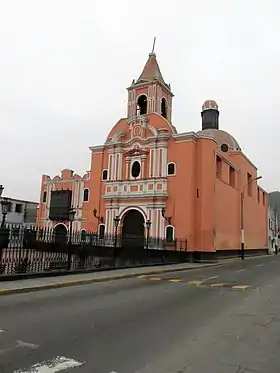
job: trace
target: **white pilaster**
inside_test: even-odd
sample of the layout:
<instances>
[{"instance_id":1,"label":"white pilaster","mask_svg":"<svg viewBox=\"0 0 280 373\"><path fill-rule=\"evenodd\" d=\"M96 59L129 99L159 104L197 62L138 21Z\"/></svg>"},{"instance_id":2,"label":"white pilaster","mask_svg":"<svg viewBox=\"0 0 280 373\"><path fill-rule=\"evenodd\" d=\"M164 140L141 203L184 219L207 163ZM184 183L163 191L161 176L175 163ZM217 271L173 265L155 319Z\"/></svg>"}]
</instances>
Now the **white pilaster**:
<instances>
[{"instance_id":1,"label":"white pilaster","mask_svg":"<svg viewBox=\"0 0 280 373\"><path fill-rule=\"evenodd\" d=\"M108 234L109 234L109 209L106 209L105 216L105 233Z\"/></svg>"},{"instance_id":2,"label":"white pilaster","mask_svg":"<svg viewBox=\"0 0 280 373\"><path fill-rule=\"evenodd\" d=\"M156 170L157 172L157 150L159 149L154 149L153 154L154 155L153 158L153 177L156 177L157 175Z\"/></svg>"},{"instance_id":3,"label":"white pilaster","mask_svg":"<svg viewBox=\"0 0 280 373\"><path fill-rule=\"evenodd\" d=\"M149 163L149 177L152 177L152 165L153 153L153 149L150 150Z\"/></svg>"},{"instance_id":4,"label":"white pilaster","mask_svg":"<svg viewBox=\"0 0 280 373\"><path fill-rule=\"evenodd\" d=\"M167 148L163 148L162 151L162 171L161 173L163 177L166 177L167 175Z\"/></svg>"},{"instance_id":5,"label":"white pilaster","mask_svg":"<svg viewBox=\"0 0 280 373\"><path fill-rule=\"evenodd\" d=\"M113 155L109 154L108 165L108 179L110 180L112 177L111 168L112 156Z\"/></svg>"},{"instance_id":6,"label":"white pilaster","mask_svg":"<svg viewBox=\"0 0 280 373\"><path fill-rule=\"evenodd\" d=\"M121 153L119 153L119 157L118 170L118 179L121 180L122 180L122 165L123 157Z\"/></svg>"},{"instance_id":7,"label":"white pilaster","mask_svg":"<svg viewBox=\"0 0 280 373\"><path fill-rule=\"evenodd\" d=\"M114 163L113 161L114 169L113 173L114 177L113 175L113 180L116 180L117 176L117 154L114 154Z\"/></svg>"}]
</instances>

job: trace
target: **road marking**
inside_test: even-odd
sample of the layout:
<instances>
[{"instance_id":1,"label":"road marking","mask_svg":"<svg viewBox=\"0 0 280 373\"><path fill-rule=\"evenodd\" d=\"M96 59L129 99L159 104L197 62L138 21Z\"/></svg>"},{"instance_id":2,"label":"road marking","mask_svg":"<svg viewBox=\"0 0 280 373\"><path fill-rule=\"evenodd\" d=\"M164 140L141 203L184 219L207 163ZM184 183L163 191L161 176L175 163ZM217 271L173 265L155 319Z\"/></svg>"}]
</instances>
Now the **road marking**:
<instances>
[{"instance_id":1,"label":"road marking","mask_svg":"<svg viewBox=\"0 0 280 373\"><path fill-rule=\"evenodd\" d=\"M263 267L265 265L263 264L256 264L257 267Z\"/></svg>"},{"instance_id":2,"label":"road marking","mask_svg":"<svg viewBox=\"0 0 280 373\"><path fill-rule=\"evenodd\" d=\"M181 279L172 279L168 280L169 282L178 283L182 281Z\"/></svg>"},{"instance_id":3,"label":"road marking","mask_svg":"<svg viewBox=\"0 0 280 373\"><path fill-rule=\"evenodd\" d=\"M6 331L2 329L0 329L0 334L7 332Z\"/></svg>"},{"instance_id":4,"label":"road marking","mask_svg":"<svg viewBox=\"0 0 280 373\"><path fill-rule=\"evenodd\" d=\"M203 279L203 282L213 279L215 279L219 277L220 276L213 276Z\"/></svg>"},{"instance_id":5,"label":"road marking","mask_svg":"<svg viewBox=\"0 0 280 373\"><path fill-rule=\"evenodd\" d=\"M237 270L236 273L239 273L245 271L245 269L239 269L241 270Z\"/></svg>"},{"instance_id":6,"label":"road marking","mask_svg":"<svg viewBox=\"0 0 280 373\"><path fill-rule=\"evenodd\" d=\"M151 277L150 280L154 281L158 281L162 280L162 278L156 277Z\"/></svg>"},{"instance_id":7,"label":"road marking","mask_svg":"<svg viewBox=\"0 0 280 373\"><path fill-rule=\"evenodd\" d=\"M190 284L199 285L203 283L203 281L193 280L194 281L189 281L188 284Z\"/></svg>"},{"instance_id":8,"label":"road marking","mask_svg":"<svg viewBox=\"0 0 280 373\"><path fill-rule=\"evenodd\" d=\"M19 340L16 341L16 346L19 347L23 347L27 348L26 347L31 349L35 349L39 348L39 346L35 344L33 344Z\"/></svg>"},{"instance_id":9,"label":"road marking","mask_svg":"<svg viewBox=\"0 0 280 373\"><path fill-rule=\"evenodd\" d=\"M235 285L237 286L233 286L232 289L237 289L244 290L250 287L249 285Z\"/></svg>"},{"instance_id":10,"label":"road marking","mask_svg":"<svg viewBox=\"0 0 280 373\"><path fill-rule=\"evenodd\" d=\"M141 278L146 278L148 276L144 275L141 275L136 278L138 278L143 279Z\"/></svg>"},{"instance_id":11,"label":"road marking","mask_svg":"<svg viewBox=\"0 0 280 373\"><path fill-rule=\"evenodd\" d=\"M222 287L226 285L227 284L221 283L217 283L215 284L210 284L211 287Z\"/></svg>"},{"instance_id":12,"label":"road marking","mask_svg":"<svg viewBox=\"0 0 280 373\"><path fill-rule=\"evenodd\" d=\"M19 370L13 372L15 373L54 373L71 368L77 367L83 365L84 363L79 362L69 358L61 357L57 357L54 359L49 361L45 361L41 363L38 363L26 370Z\"/></svg>"}]
</instances>

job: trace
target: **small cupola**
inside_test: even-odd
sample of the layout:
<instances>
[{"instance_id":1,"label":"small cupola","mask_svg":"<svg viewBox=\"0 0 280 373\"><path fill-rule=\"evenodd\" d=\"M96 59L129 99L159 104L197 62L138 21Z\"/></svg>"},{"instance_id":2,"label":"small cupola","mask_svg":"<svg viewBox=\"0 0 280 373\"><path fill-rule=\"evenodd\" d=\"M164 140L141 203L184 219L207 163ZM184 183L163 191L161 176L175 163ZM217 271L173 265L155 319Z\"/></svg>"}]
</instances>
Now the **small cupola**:
<instances>
[{"instance_id":1,"label":"small cupola","mask_svg":"<svg viewBox=\"0 0 280 373\"><path fill-rule=\"evenodd\" d=\"M201 114L202 120L202 130L209 129L219 129L219 115L218 104L213 100L207 100L202 106L202 110Z\"/></svg>"}]
</instances>

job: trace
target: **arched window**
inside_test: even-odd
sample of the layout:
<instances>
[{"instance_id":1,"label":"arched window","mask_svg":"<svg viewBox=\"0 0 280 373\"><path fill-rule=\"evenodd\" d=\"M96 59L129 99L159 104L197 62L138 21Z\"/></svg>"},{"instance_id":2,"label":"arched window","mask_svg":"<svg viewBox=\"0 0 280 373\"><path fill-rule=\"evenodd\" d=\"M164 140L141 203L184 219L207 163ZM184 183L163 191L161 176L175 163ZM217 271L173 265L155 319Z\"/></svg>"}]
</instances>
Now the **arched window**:
<instances>
[{"instance_id":1,"label":"arched window","mask_svg":"<svg viewBox=\"0 0 280 373\"><path fill-rule=\"evenodd\" d=\"M132 165L131 172L131 174L133 178L137 178L140 175L141 169L140 163L138 161L134 161Z\"/></svg>"},{"instance_id":2,"label":"arched window","mask_svg":"<svg viewBox=\"0 0 280 373\"><path fill-rule=\"evenodd\" d=\"M147 99L146 95L141 95L138 97L137 104L139 110L139 114L141 115L144 114L147 114Z\"/></svg>"},{"instance_id":3,"label":"arched window","mask_svg":"<svg viewBox=\"0 0 280 373\"><path fill-rule=\"evenodd\" d=\"M167 118L167 106L166 99L164 98L162 98L161 103L161 115L165 118Z\"/></svg>"},{"instance_id":4,"label":"arched window","mask_svg":"<svg viewBox=\"0 0 280 373\"><path fill-rule=\"evenodd\" d=\"M86 202L90 201L89 200L89 189L87 188L85 189L84 190L83 197L83 201Z\"/></svg>"},{"instance_id":5,"label":"arched window","mask_svg":"<svg viewBox=\"0 0 280 373\"><path fill-rule=\"evenodd\" d=\"M104 239L105 235L105 226L104 224L100 224L99 227L99 235L98 233L99 239Z\"/></svg>"},{"instance_id":6,"label":"arched window","mask_svg":"<svg viewBox=\"0 0 280 373\"><path fill-rule=\"evenodd\" d=\"M167 226L166 229L166 241L169 242L173 242L174 240L174 227L172 226Z\"/></svg>"},{"instance_id":7,"label":"arched window","mask_svg":"<svg viewBox=\"0 0 280 373\"><path fill-rule=\"evenodd\" d=\"M107 180L108 178L108 170L106 169L105 168L102 172L102 180Z\"/></svg>"},{"instance_id":8,"label":"arched window","mask_svg":"<svg viewBox=\"0 0 280 373\"><path fill-rule=\"evenodd\" d=\"M47 197L47 191L44 191L43 194L42 202L45 203L46 203Z\"/></svg>"},{"instance_id":9,"label":"arched window","mask_svg":"<svg viewBox=\"0 0 280 373\"><path fill-rule=\"evenodd\" d=\"M175 175L176 170L175 169L175 163L172 162L168 164L167 170L167 174L170 175Z\"/></svg>"}]
</instances>

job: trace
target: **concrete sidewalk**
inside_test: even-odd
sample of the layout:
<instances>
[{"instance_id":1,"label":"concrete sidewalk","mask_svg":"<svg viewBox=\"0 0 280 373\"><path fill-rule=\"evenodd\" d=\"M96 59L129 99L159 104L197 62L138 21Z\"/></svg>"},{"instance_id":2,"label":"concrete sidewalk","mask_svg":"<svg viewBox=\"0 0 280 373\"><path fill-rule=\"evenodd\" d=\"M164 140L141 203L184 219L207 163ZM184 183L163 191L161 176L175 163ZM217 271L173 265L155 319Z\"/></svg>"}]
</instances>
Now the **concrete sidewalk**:
<instances>
[{"instance_id":1,"label":"concrete sidewalk","mask_svg":"<svg viewBox=\"0 0 280 373\"><path fill-rule=\"evenodd\" d=\"M79 285L122 279L131 278L143 275L150 275L168 272L173 272L217 266L222 265L218 263L186 263L161 266L153 267L155 266L122 269L112 270L82 274L75 274L62 276L28 279L13 281L6 281L0 282L0 296L5 295L19 293L23 293L42 290Z\"/></svg>"}]
</instances>

